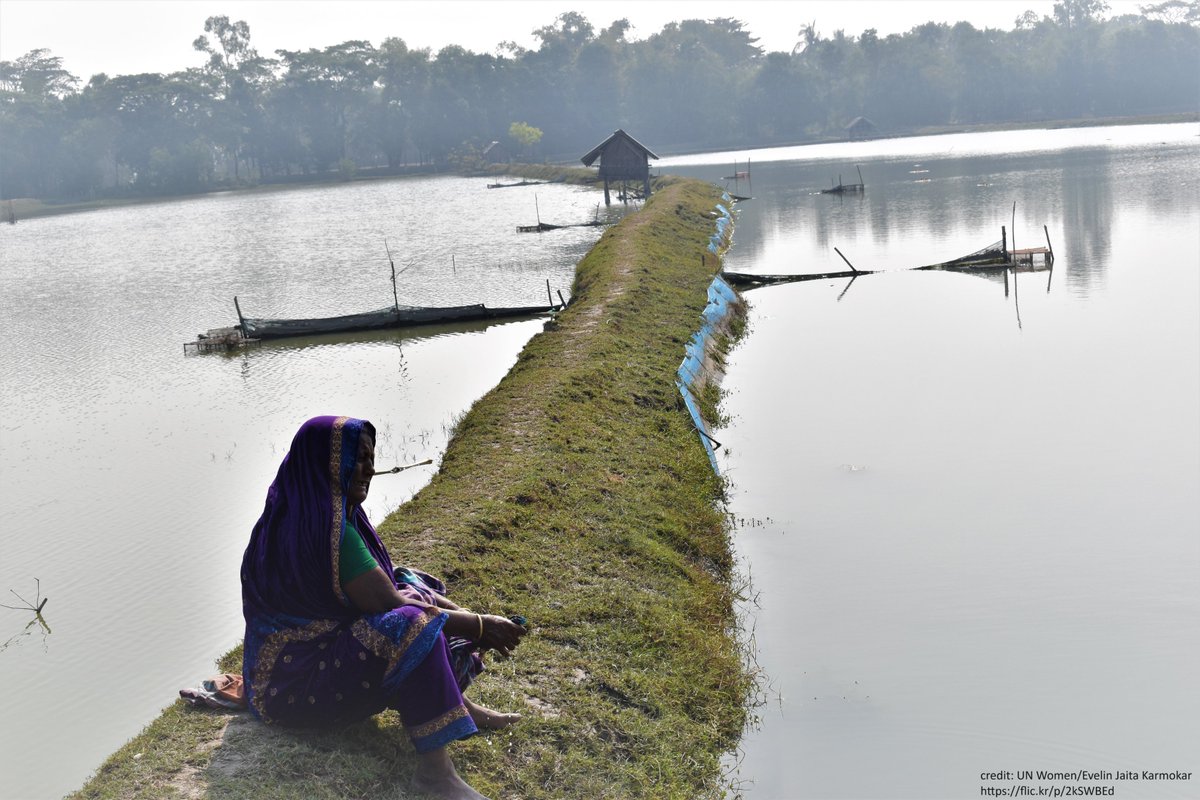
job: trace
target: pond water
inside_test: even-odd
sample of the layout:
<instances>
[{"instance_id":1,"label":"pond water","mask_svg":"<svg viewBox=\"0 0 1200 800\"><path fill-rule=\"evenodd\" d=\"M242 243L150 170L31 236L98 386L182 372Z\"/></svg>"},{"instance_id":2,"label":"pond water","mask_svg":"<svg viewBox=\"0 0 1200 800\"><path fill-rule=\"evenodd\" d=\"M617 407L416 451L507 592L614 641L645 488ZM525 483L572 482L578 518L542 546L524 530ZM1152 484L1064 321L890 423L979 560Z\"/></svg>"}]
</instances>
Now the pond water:
<instances>
[{"instance_id":1,"label":"pond water","mask_svg":"<svg viewBox=\"0 0 1200 800\"><path fill-rule=\"evenodd\" d=\"M385 238L400 272L398 300L411 305L544 305L547 285L568 295L577 261L599 237L598 226L519 235L515 226L542 221L565 224L619 216L625 208L603 209L601 192L553 184L487 191L484 178L436 177L223 195L31 220L0 226L0 402L0 497L8 514L0 531L0 604L23 605L9 590L34 603L40 586L48 632L31 621L33 614L0 608L0 683L6 687L0 742L0 797L49 799L77 789L99 764L175 699L177 690L212 674L213 660L238 642L242 632L238 575L241 554L277 466L301 421L316 414L344 414L372 419L380 431L377 461L381 468L433 458L435 464L377 479L367 506L376 521L412 495L433 473L454 420L504 376L529 338L543 327L540 319L289 340L234 354L184 356L182 345L202 330L235 323L233 295L249 317L323 316L381 308L393 303Z\"/></svg>"},{"instance_id":2,"label":"pond water","mask_svg":"<svg viewBox=\"0 0 1200 800\"><path fill-rule=\"evenodd\" d=\"M746 618L764 680L764 701L742 742L736 774L745 798L963 798L1012 787L1116 786L1116 797L1169 798L1200 796L1200 291L1200 127L1190 124L946 136L668 159L661 169L717 181L750 163L750 180L727 183L742 201L727 270L757 273L820 273L847 270L835 246L857 267L885 273L749 290L750 327L728 364L721 468L730 480L737 550L752 583ZM1013 233L1020 248L1053 244L1053 271L986 276L905 269L964 255ZM1098 781L1023 779L1020 770L1110 772ZM1117 771L1191 772L1191 780L1117 780ZM857 183L857 164L867 188L863 195L819 194L838 178Z\"/></svg>"}]
</instances>

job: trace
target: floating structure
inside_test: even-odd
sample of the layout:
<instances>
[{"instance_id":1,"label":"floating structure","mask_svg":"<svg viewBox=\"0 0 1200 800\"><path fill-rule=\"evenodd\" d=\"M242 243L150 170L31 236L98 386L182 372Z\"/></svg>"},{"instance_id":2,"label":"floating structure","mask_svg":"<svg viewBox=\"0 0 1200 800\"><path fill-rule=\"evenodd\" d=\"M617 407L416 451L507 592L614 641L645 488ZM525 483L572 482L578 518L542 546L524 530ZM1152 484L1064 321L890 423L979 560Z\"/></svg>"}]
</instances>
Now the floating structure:
<instances>
[{"instance_id":1,"label":"floating structure","mask_svg":"<svg viewBox=\"0 0 1200 800\"><path fill-rule=\"evenodd\" d=\"M947 261L910 268L915 271L924 270L941 270L966 272L995 270L1040 271L1052 268L1054 257L1047 226L1043 225L1047 246L1019 249L1009 249L1006 228L1002 226L1000 240L972 253ZM835 251L849 267L849 271L797 274L759 274L728 272L722 271L721 276L731 285L749 288L776 284L840 278L854 278L880 271L858 269L835 247Z\"/></svg>"},{"instance_id":2,"label":"floating structure","mask_svg":"<svg viewBox=\"0 0 1200 800\"><path fill-rule=\"evenodd\" d=\"M548 223L544 223L539 220L536 225L520 225L516 227L517 232L521 233L540 232L559 229L565 226L556 225Z\"/></svg>"},{"instance_id":3,"label":"floating structure","mask_svg":"<svg viewBox=\"0 0 1200 800\"><path fill-rule=\"evenodd\" d=\"M541 221L534 225L517 226L517 232L525 233L532 232L541 232L560 229L576 227L597 227L611 224L606 221L597 220L587 222L563 224L559 225L541 222Z\"/></svg>"},{"instance_id":4,"label":"floating structure","mask_svg":"<svg viewBox=\"0 0 1200 800\"><path fill-rule=\"evenodd\" d=\"M547 231L573 227L596 227L610 224L598 218L598 213L596 218L589 222L561 224L560 225L542 222L540 219L540 211L537 204L537 199L535 194L535 214L537 223L533 225L518 225L516 229L518 233L539 233Z\"/></svg>"},{"instance_id":5,"label":"floating structure","mask_svg":"<svg viewBox=\"0 0 1200 800\"><path fill-rule=\"evenodd\" d=\"M186 356L189 352L202 353L218 351L229 351L260 344L261 340L244 336L242 331L238 326L212 329L198 335L196 341L184 343L184 353Z\"/></svg>"},{"instance_id":6,"label":"floating structure","mask_svg":"<svg viewBox=\"0 0 1200 800\"><path fill-rule=\"evenodd\" d=\"M747 159L745 170L738 170L736 160L734 164L734 171L732 175L724 176L723 180L732 180L737 181L750 179L750 161Z\"/></svg>"},{"instance_id":7,"label":"floating structure","mask_svg":"<svg viewBox=\"0 0 1200 800\"><path fill-rule=\"evenodd\" d=\"M995 268L1009 268L1019 265L1033 266L1039 260L1047 268L1052 266L1054 257L1047 228L1044 224L1043 228L1046 238L1046 246L1020 249L1009 249L1006 227L1001 226L1001 239L973 253L949 261L916 267L917 270L935 270L940 269L961 270Z\"/></svg>"},{"instance_id":8,"label":"floating structure","mask_svg":"<svg viewBox=\"0 0 1200 800\"><path fill-rule=\"evenodd\" d=\"M725 188L727 193L730 194L731 202L745 201L752 199L749 195L741 195L740 182L744 180L747 184L747 191L752 191L750 164L750 160L748 158L744 170L739 170L736 161L734 162L732 175L724 176L724 180L727 182ZM732 192L729 192L728 181L734 181L734 188Z\"/></svg>"},{"instance_id":9,"label":"floating structure","mask_svg":"<svg viewBox=\"0 0 1200 800\"><path fill-rule=\"evenodd\" d=\"M865 192L865 184L862 177L860 168L856 164L856 169L858 172L859 182L855 184L846 184L842 182L841 174L839 174L837 183L828 189L822 189L820 193L831 194L858 193Z\"/></svg>"},{"instance_id":10,"label":"floating structure","mask_svg":"<svg viewBox=\"0 0 1200 800\"><path fill-rule=\"evenodd\" d=\"M366 331L412 327L452 322L486 320L535 316L561 310L567 303L559 291L559 303L554 302L549 280L546 281L548 305L490 308L482 304L434 307L401 305L398 301L397 273L388 248L394 302L393 306L372 311L321 318L248 318L243 315L236 295L233 300L239 323L234 327L213 329L199 335L194 342L185 343L183 351L208 352L220 349L234 349L266 339L277 339L318 334Z\"/></svg>"},{"instance_id":11,"label":"floating structure","mask_svg":"<svg viewBox=\"0 0 1200 800\"><path fill-rule=\"evenodd\" d=\"M501 183L487 184L487 189L505 188L526 186L533 185L541 185L547 183L547 181L523 180L523 181L511 183Z\"/></svg>"},{"instance_id":12,"label":"floating structure","mask_svg":"<svg viewBox=\"0 0 1200 800\"><path fill-rule=\"evenodd\" d=\"M253 339L273 339L318 334L375 330L418 326L456 321L488 320L501 318L534 316L560 310L562 304L492 308L482 304L438 307L394 306L373 311L323 318L273 319L242 317L239 307L239 331L243 336Z\"/></svg>"}]
</instances>

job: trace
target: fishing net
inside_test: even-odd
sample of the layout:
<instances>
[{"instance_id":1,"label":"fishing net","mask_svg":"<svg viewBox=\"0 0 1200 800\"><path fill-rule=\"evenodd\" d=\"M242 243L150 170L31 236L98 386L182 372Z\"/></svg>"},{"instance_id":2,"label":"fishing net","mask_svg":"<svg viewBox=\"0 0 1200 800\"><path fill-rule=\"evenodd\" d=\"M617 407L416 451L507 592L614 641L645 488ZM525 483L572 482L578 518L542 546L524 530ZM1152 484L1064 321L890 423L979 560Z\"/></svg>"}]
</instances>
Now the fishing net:
<instances>
[{"instance_id":1,"label":"fishing net","mask_svg":"<svg viewBox=\"0 0 1200 800\"><path fill-rule=\"evenodd\" d=\"M1005 255L1004 239L995 242L982 249L961 257L944 262L945 266L962 265L966 265L983 262L989 262L1003 260Z\"/></svg>"}]
</instances>

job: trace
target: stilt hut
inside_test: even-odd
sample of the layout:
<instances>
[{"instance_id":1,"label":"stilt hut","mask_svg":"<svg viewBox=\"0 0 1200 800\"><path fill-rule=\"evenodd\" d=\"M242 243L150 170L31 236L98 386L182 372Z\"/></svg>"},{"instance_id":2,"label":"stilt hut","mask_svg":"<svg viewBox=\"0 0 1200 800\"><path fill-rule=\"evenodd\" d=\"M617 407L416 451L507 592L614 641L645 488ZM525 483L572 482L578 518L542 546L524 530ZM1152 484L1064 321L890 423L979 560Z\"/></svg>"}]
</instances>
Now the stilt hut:
<instances>
[{"instance_id":1,"label":"stilt hut","mask_svg":"<svg viewBox=\"0 0 1200 800\"><path fill-rule=\"evenodd\" d=\"M870 120L862 116L858 116L844 127L848 138L852 140L858 140L870 138L876 135L877 131L876 125Z\"/></svg>"},{"instance_id":2,"label":"stilt hut","mask_svg":"<svg viewBox=\"0 0 1200 800\"><path fill-rule=\"evenodd\" d=\"M641 183L642 197L648 197L650 191L648 159L659 157L620 128L581 158L583 164L590 167L599 158L599 176L604 180L605 204L610 205L610 183L622 183L622 199L629 196L628 187L623 184L633 181Z\"/></svg>"},{"instance_id":3,"label":"stilt hut","mask_svg":"<svg viewBox=\"0 0 1200 800\"><path fill-rule=\"evenodd\" d=\"M493 141L483 148L481 155L485 162L491 164L505 163L511 160L507 147L501 141Z\"/></svg>"}]
</instances>

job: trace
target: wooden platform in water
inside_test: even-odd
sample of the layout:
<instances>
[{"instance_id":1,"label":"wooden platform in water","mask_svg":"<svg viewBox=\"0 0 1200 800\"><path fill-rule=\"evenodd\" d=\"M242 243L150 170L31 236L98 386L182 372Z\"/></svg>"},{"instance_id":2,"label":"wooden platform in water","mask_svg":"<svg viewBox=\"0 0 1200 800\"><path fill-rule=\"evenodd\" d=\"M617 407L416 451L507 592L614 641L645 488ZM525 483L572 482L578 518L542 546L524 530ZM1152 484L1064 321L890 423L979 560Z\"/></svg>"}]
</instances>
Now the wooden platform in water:
<instances>
[{"instance_id":1,"label":"wooden platform in water","mask_svg":"<svg viewBox=\"0 0 1200 800\"><path fill-rule=\"evenodd\" d=\"M184 343L184 354L192 353L205 353L223 350L227 351L261 344L261 339L245 337L240 329L235 327L228 327L224 328L211 329L205 333L199 335L195 341Z\"/></svg>"},{"instance_id":2,"label":"wooden platform in water","mask_svg":"<svg viewBox=\"0 0 1200 800\"><path fill-rule=\"evenodd\" d=\"M1031 248L1016 249L1007 251L1011 260L1016 263L1026 263L1031 264L1040 256L1041 260L1048 263L1053 262L1053 252L1047 247L1035 247Z\"/></svg>"}]
</instances>

